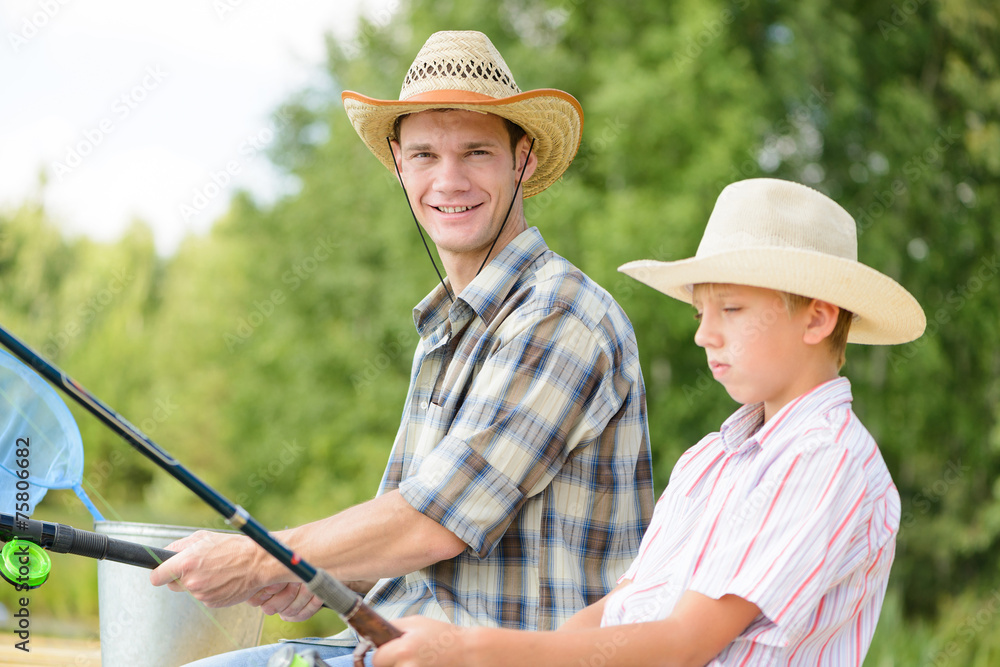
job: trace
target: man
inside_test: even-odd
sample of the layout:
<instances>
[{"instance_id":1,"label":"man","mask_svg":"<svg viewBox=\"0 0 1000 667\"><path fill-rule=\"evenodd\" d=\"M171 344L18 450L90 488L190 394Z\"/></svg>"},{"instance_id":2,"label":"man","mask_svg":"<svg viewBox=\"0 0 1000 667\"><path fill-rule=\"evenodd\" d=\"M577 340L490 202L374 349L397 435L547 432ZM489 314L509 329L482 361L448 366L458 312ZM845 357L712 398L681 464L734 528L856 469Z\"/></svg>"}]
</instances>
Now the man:
<instances>
[{"instance_id":1,"label":"man","mask_svg":"<svg viewBox=\"0 0 1000 667\"><path fill-rule=\"evenodd\" d=\"M377 498L325 519L277 534L279 538L312 563L367 593L367 603L389 620L415 613L464 626L480 625L526 629L555 629L577 610L607 594L636 552L653 503L644 391L633 329L621 309L605 290L547 247L537 229L527 227L522 199L542 191L564 173L579 146L583 115L574 97L557 90L519 91L504 61L485 35L475 32L440 32L431 36L408 71L399 100L377 100L347 91L343 96L348 117L368 147L400 180L416 220L436 245L447 276L413 311L419 339L402 420ZM212 607L248 601L288 620L307 619L321 605L288 571L243 536L223 537L198 534L171 546L182 551L151 574L151 583L189 591ZM203 664L259 664L279 647L262 647ZM347 656L358 639L344 632L347 648L323 646L321 657Z\"/></svg>"}]
</instances>

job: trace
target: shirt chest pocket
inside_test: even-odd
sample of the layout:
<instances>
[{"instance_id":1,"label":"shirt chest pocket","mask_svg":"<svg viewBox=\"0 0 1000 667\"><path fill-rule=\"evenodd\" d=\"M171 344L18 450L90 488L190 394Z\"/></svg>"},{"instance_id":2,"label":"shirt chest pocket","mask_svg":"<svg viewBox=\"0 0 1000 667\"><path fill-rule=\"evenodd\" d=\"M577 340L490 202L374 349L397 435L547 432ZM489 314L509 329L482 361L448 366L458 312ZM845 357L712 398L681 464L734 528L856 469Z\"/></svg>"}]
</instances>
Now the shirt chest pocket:
<instances>
[{"instance_id":1,"label":"shirt chest pocket","mask_svg":"<svg viewBox=\"0 0 1000 667\"><path fill-rule=\"evenodd\" d=\"M423 423L419 433L414 451L414 466L419 466L420 462L432 451L434 447L447 434L447 425L443 420L444 408L432 402L428 402L421 406L425 413Z\"/></svg>"}]
</instances>

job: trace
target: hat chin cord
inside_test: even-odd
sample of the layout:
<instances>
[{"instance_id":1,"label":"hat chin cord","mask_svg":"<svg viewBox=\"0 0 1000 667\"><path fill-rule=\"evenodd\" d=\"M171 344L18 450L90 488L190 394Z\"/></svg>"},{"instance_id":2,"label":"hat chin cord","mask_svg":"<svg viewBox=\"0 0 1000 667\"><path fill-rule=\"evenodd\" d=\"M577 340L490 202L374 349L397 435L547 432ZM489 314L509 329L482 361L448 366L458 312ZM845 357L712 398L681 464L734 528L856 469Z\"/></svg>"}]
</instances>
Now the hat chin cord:
<instances>
[{"instance_id":1,"label":"hat chin cord","mask_svg":"<svg viewBox=\"0 0 1000 667\"><path fill-rule=\"evenodd\" d=\"M408 206L428 256L443 288L450 301L454 304L455 298L451 291L445 283L430 250L409 199L408 193L402 178L399 166L395 159L392 149L390 136L386 138L390 153L393 157L393 164ZM515 203L522 183L528 160L531 154L535 140L532 138L515 190L501 226L482 263L476 273L477 277L485 266L501 235Z\"/></svg>"}]
</instances>

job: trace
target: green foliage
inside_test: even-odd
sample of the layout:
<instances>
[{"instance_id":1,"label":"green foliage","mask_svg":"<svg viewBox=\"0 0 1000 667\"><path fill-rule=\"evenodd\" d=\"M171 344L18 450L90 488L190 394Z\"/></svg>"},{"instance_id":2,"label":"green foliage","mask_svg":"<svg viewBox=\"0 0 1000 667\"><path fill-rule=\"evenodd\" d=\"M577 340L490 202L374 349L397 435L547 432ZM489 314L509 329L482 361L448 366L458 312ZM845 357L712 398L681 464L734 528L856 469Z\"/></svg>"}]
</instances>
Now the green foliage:
<instances>
[{"instance_id":1,"label":"green foliage","mask_svg":"<svg viewBox=\"0 0 1000 667\"><path fill-rule=\"evenodd\" d=\"M280 110L285 122L272 159L298 181L298 191L268 208L241 193L206 238L190 238L173 258L157 259L147 229L137 225L119 244L63 240L42 208L31 203L0 219L0 319L163 444L193 471L275 529L325 516L373 495L398 424L415 339L409 310L436 282L395 179L362 146L341 109L342 88L393 99L414 53L433 30L481 29L490 35L524 88L557 87L573 92L586 111L583 141L574 164L562 180L527 204L526 213L553 246L618 297L636 327L645 375L658 491L681 452L731 412L735 405L707 373L689 309L615 272L618 265L636 258L676 259L693 255L717 194L729 181L771 175L812 184L840 201L858 220L860 259L898 279L918 297L928 316L928 332L915 343L891 349L852 346L844 372L853 380L856 410L879 442L902 497L904 512L892 582L868 664L992 664L997 660L996 595L1000 582L995 556L1000 540L1000 381L998 260L1000 195L1000 18L989 0L798 2L510 0L504 3L414 0L396 5L391 20L365 22L353 43L329 42L329 89L304 91ZM192 495L87 416L80 416L87 452L88 487L103 499L110 518L223 527ZM54 615L94 614L93 577L82 577L66 603L46 602ZM81 524L87 520L71 495L54 491L39 509ZM289 634L329 631L328 617L299 628L269 624L269 632Z\"/></svg>"}]
</instances>

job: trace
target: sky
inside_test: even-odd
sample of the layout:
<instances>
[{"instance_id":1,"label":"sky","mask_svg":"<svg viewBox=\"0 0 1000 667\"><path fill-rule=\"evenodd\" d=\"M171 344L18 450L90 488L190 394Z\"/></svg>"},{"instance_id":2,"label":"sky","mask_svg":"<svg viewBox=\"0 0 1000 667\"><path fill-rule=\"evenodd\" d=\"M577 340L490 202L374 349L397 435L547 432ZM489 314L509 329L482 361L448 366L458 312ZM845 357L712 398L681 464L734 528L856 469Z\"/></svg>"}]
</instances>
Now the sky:
<instances>
[{"instance_id":1,"label":"sky","mask_svg":"<svg viewBox=\"0 0 1000 667\"><path fill-rule=\"evenodd\" d=\"M84 235L98 241L115 241L138 218L152 227L158 253L171 255L185 235L205 233L224 210L236 186L250 191L258 201L268 202L292 187L268 162L265 152L275 138L275 110L295 92L329 83L321 77L326 32L348 41L357 38L357 19L362 14L378 26L387 23L399 6L399 0L172 0L154 3L117 0L0 0L0 212L13 210L25 201L42 199L55 222L69 238Z\"/></svg>"}]
</instances>

